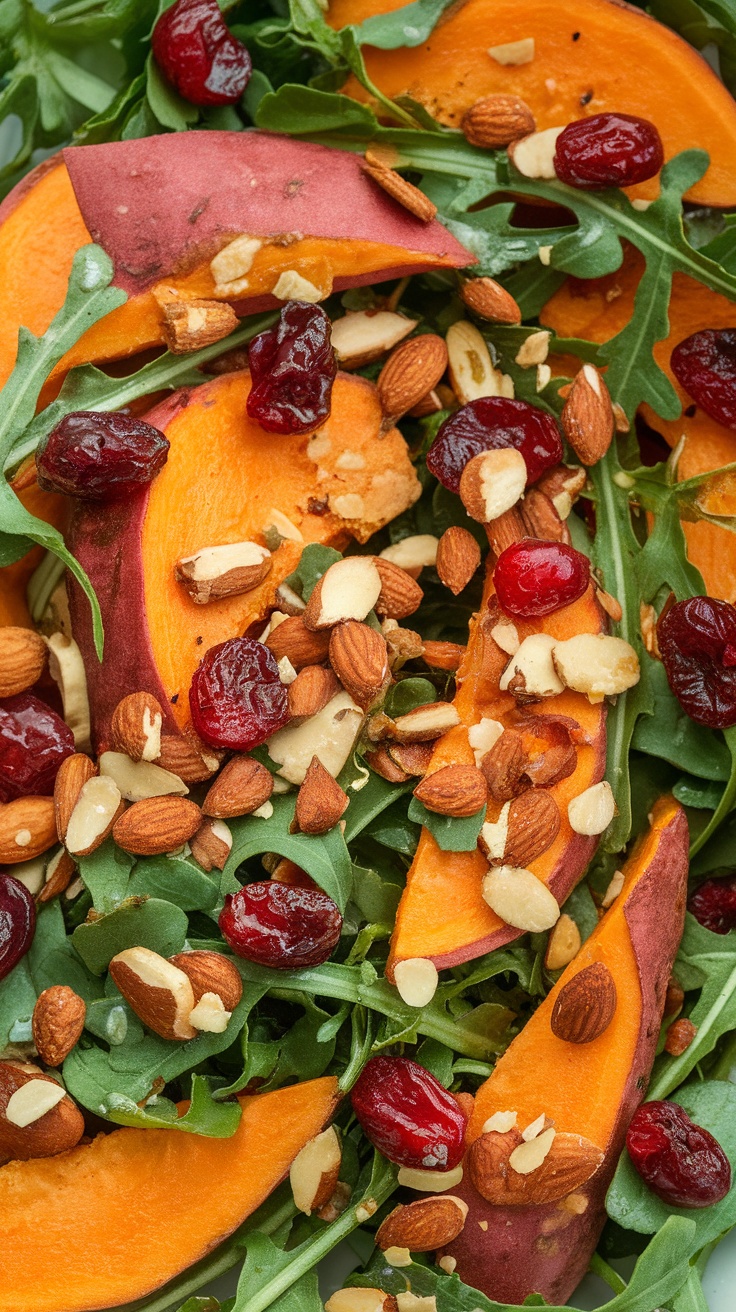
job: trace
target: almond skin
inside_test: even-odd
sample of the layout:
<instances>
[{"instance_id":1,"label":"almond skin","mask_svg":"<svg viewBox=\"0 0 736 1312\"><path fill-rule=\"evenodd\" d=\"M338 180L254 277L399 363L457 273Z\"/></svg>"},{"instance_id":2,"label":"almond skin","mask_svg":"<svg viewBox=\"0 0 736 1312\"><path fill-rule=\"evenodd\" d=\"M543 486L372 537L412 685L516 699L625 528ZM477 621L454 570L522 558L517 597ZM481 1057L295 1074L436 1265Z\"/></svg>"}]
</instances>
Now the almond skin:
<instances>
[{"instance_id":1,"label":"almond skin","mask_svg":"<svg viewBox=\"0 0 736 1312\"><path fill-rule=\"evenodd\" d=\"M232 849L232 836L226 825L207 817L190 842L193 859L208 873L212 868L223 870ZM226 831L218 833L218 829Z\"/></svg>"},{"instance_id":2,"label":"almond skin","mask_svg":"<svg viewBox=\"0 0 736 1312\"><path fill-rule=\"evenodd\" d=\"M617 992L615 982L608 967L603 962L596 962L578 972L564 985L555 1002L550 1023L553 1033L564 1041L577 1044L589 1043L600 1037L609 1026L617 1007Z\"/></svg>"},{"instance_id":3,"label":"almond skin","mask_svg":"<svg viewBox=\"0 0 736 1312\"><path fill-rule=\"evenodd\" d=\"M119 702L112 715L110 729L111 746L115 750L123 753L135 761L157 761L161 753L161 727L163 720L163 712L160 704L154 696L146 692L137 692L128 695Z\"/></svg>"},{"instance_id":4,"label":"almond skin","mask_svg":"<svg viewBox=\"0 0 736 1312\"><path fill-rule=\"evenodd\" d=\"M223 954L212 951L197 950L197 951L179 953L169 958L170 963L182 970L189 978L193 989L195 1005L207 991L217 994L221 999L226 1010L232 1012L236 1008L242 997L243 987L239 972L231 960Z\"/></svg>"},{"instance_id":5,"label":"almond skin","mask_svg":"<svg viewBox=\"0 0 736 1312\"><path fill-rule=\"evenodd\" d=\"M488 149L503 149L511 143L534 132L536 128L535 118L529 106L520 98L514 95L498 93L485 96L474 103L465 113L461 122L461 129L467 141L476 147Z\"/></svg>"},{"instance_id":6,"label":"almond skin","mask_svg":"<svg viewBox=\"0 0 736 1312\"><path fill-rule=\"evenodd\" d=\"M175 774L187 784L207 781L216 772L223 754L215 749L202 745L198 746L188 732L186 735L170 734L162 734L160 755L156 761L157 765Z\"/></svg>"},{"instance_id":7,"label":"almond skin","mask_svg":"<svg viewBox=\"0 0 736 1312\"><path fill-rule=\"evenodd\" d=\"M562 1132L556 1133L550 1149L541 1165L528 1174L517 1173L509 1164L510 1154L524 1142L517 1128L505 1133L491 1132L484 1134L472 1144L466 1159L470 1178L481 1196L494 1205L515 1207L538 1206L557 1201L580 1187L590 1179L604 1159L603 1151L583 1136Z\"/></svg>"},{"instance_id":8,"label":"almond skin","mask_svg":"<svg viewBox=\"0 0 736 1312\"><path fill-rule=\"evenodd\" d=\"M83 1030L86 1014L86 1004L70 987L58 985L46 989L39 995L34 1008L32 1020L33 1039L39 1055L44 1064L51 1067L59 1067L76 1044Z\"/></svg>"},{"instance_id":9,"label":"almond skin","mask_svg":"<svg viewBox=\"0 0 736 1312\"><path fill-rule=\"evenodd\" d=\"M365 755L365 762L372 770L391 783L404 783L412 776L403 770L392 758L386 745L382 744L373 751Z\"/></svg>"},{"instance_id":10,"label":"almond skin","mask_svg":"<svg viewBox=\"0 0 736 1312\"><path fill-rule=\"evenodd\" d=\"M479 566L481 558L480 548L476 540L469 531L459 526L450 526L441 537L437 550L436 569L441 581L455 595L459 595L469 583Z\"/></svg>"},{"instance_id":11,"label":"almond skin","mask_svg":"<svg viewBox=\"0 0 736 1312\"><path fill-rule=\"evenodd\" d=\"M75 1146L84 1134L84 1121L80 1111L70 1097L65 1096L51 1110L25 1127L18 1126L7 1120L5 1112L12 1095L31 1080L48 1081L58 1087L57 1082L28 1063L0 1062L0 1159L28 1160L36 1158L54 1156Z\"/></svg>"},{"instance_id":12,"label":"almond skin","mask_svg":"<svg viewBox=\"0 0 736 1312\"><path fill-rule=\"evenodd\" d=\"M315 755L308 768L303 782L298 791L295 812L295 820L300 832L314 835L323 834L335 826L342 816L348 805L348 797Z\"/></svg>"},{"instance_id":13,"label":"almond skin","mask_svg":"<svg viewBox=\"0 0 736 1312\"><path fill-rule=\"evenodd\" d=\"M428 770L432 759L434 748L432 742L416 743L388 743L387 747L390 757L398 767L410 776L424 777Z\"/></svg>"},{"instance_id":14,"label":"almond skin","mask_svg":"<svg viewBox=\"0 0 736 1312\"><path fill-rule=\"evenodd\" d=\"M0 807L0 864L15 865L41 855L57 841L54 802L51 797L29 796L16 799Z\"/></svg>"},{"instance_id":15,"label":"almond skin","mask_svg":"<svg viewBox=\"0 0 736 1312\"><path fill-rule=\"evenodd\" d=\"M508 831L504 856L504 863L518 867L526 867L551 846L558 834L561 822L559 807L550 793L540 789L530 789L511 801L508 820Z\"/></svg>"},{"instance_id":16,"label":"almond skin","mask_svg":"<svg viewBox=\"0 0 736 1312\"><path fill-rule=\"evenodd\" d=\"M460 1234L464 1227L468 1209L463 1201L450 1194L421 1197L408 1204L397 1207L383 1221L376 1235L376 1243L384 1251L393 1247L406 1248L413 1252L430 1252L449 1244Z\"/></svg>"},{"instance_id":17,"label":"almond skin","mask_svg":"<svg viewBox=\"0 0 736 1312\"><path fill-rule=\"evenodd\" d=\"M529 535L519 506L513 506L495 519L486 527L491 548L495 555L499 556L506 548L519 542Z\"/></svg>"},{"instance_id":18,"label":"almond skin","mask_svg":"<svg viewBox=\"0 0 736 1312\"><path fill-rule=\"evenodd\" d=\"M476 814L487 801L487 786L483 774L477 767L470 765L448 765L423 778L414 791L414 795L427 809L439 814L456 817L467 817Z\"/></svg>"},{"instance_id":19,"label":"almond skin","mask_svg":"<svg viewBox=\"0 0 736 1312\"><path fill-rule=\"evenodd\" d=\"M192 838L202 823L202 812L198 806L187 799L171 795L166 795L144 799L131 805L116 821L113 827L113 837L120 847L135 855L156 855L174 851Z\"/></svg>"},{"instance_id":20,"label":"almond skin","mask_svg":"<svg viewBox=\"0 0 736 1312\"><path fill-rule=\"evenodd\" d=\"M335 626L331 633L329 651L329 657L333 671L344 687L361 707L368 708L378 698L389 678L388 652L385 639L371 627L359 621L349 620Z\"/></svg>"},{"instance_id":21,"label":"almond skin","mask_svg":"<svg viewBox=\"0 0 736 1312\"><path fill-rule=\"evenodd\" d=\"M383 164L370 149L365 155L364 171L385 191L416 217L427 224L436 217L437 207L420 190L392 169Z\"/></svg>"},{"instance_id":22,"label":"almond skin","mask_svg":"<svg viewBox=\"0 0 736 1312\"><path fill-rule=\"evenodd\" d=\"M196 1036L197 1032L189 1021L189 1016L195 1005L193 988L189 976L177 966L150 949L136 946L118 953L109 963L109 973L120 992L142 1022L164 1039L186 1041Z\"/></svg>"},{"instance_id":23,"label":"almond skin","mask_svg":"<svg viewBox=\"0 0 736 1312\"><path fill-rule=\"evenodd\" d=\"M575 377L561 415L561 423L566 437L582 464L589 467L597 463L610 447L614 432L614 415L610 396L602 375L590 364L585 364Z\"/></svg>"},{"instance_id":24,"label":"almond skin","mask_svg":"<svg viewBox=\"0 0 736 1312\"><path fill-rule=\"evenodd\" d=\"M307 666L320 664L327 659L329 644L329 631L313 631L307 628L301 616L292 616L279 624L265 640L265 644L271 651L277 661L287 656L295 670L300 671Z\"/></svg>"},{"instance_id":25,"label":"almond skin","mask_svg":"<svg viewBox=\"0 0 736 1312\"><path fill-rule=\"evenodd\" d=\"M521 778L524 772L525 756L522 735L513 729L506 727L493 746L484 756L481 763L481 769L486 779L491 797L498 802L506 802L517 796L525 788Z\"/></svg>"},{"instance_id":26,"label":"almond skin","mask_svg":"<svg viewBox=\"0 0 736 1312\"><path fill-rule=\"evenodd\" d=\"M269 799L273 790L273 777L263 764L245 755L232 757L223 768L218 777L208 790L202 805L203 815L222 819L249 814L256 810Z\"/></svg>"},{"instance_id":27,"label":"almond skin","mask_svg":"<svg viewBox=\"0 0 736 1312\"><path fill-rule=\"evenodd\" d=\"M296 679L288 686L288 705L292 718L304 718L316 714L326 706L339 690L338 680L332 670L319 665L310 665L304 667L298 674Z\"/></svg>"},{"instance_id":28,"label":"almond skin","mask_svg":"<svg viewBox=\"0 0 736 1312\"><path fill-rule=\"evenodd\" d=\"M570 533L566 523L560 516L551 499L542 491L536 488L529 488L519 508L528 536L543 540L570 543Z\"/></svg>"},{"instance_id":29,"label":"almond skin","mask_svg":"<svg viewBox=\"0 0 736 1312\"><path fill-rule=\"evenodd\" d=\"M232 307L227 303L203 299L183 301L170 301L163 306L164 319L163 328L165 339L171 353L188 353L218 341L229 335L238 325L239 321Z\"/></svg>"},{"instance_id":30,"label":"almond skin","mask_svg":"<svg viewBox=\"0 0 736 1312\"><path fill-rule=\"evenodd\" d=\"M8 625L0 628L0 697L6 698L28 690L39 679L45 667L47 658L47 647L41 635L30 629Z\"/></svg>"},{"instance_id":31,"label":"almond skin","mask_svg":"<svg viewBox=\"0 0 736 1312\"><path fill-rule=\"evenodd\" d=\"M424 334L402 343L394 349L383 368L377 382L380 404L387 421L395 420L419 403L439 382L446 369L448 360L446 342L436 334Z\"/></svg>"},{"instance_id":32,"label":"almond skin","mask_svg":"<svg viewBox=\"0 0 736 1312\"><path fill-rule=\"evenodd\" d=\"M59 769L54 786L54 798L55 818L58 837L61 842L65 841L69 820L84 785L88 780L97 774L97 769L93 761L86 754L76 753L64 759Z\"/></svg>"},{"instance_id":33,"label":"almond skin","mask_svg":"<svg viewBox=\"0 0 736 1312\"><path fill-rule=\"evenodd\" d=\"M466 280L462 285L460 294L463 301L473 313L486 320L502 324L515 325L521 323L521 311L516 301L506 289L489 276Z\"/></svg>"},{"instance_id":34,"label":"almond skin","mask_svg":"<svg viewBox=\"0 0 736 1312\"><path fill-rule=\"evenodd\" d=\"M452 672L458 669L466 653L466 648L462 645L449 642L431 641L425 641L423 648L423 658L426 664L431 668Z\"/></svg>"},{"instance_id":35,"label":"almond skin","mask_svg":"<svg viewBox=\"0 0 736 1312\"><path fill-rule=\"evenodd\" d=\"M383 557L376 557L374 561L381 580L381 590L375 608L377 614L383 619L387 618L401 620L412 614L417 610L423 599L423 590L407 571Z\"/></svg>"},{"instance_id":36,"label":"almond skin","mask_svg":"<svg viewBox=\"0 0 736 1312\"><path fill-rule=\"evenodd\" d=\"M77 868L75 861L68 852L62 849L52 871L53 857L47 868L46 881L36 897L37 904L42 905L61 895L69 887Z\"/></svg>"}]
</instances>

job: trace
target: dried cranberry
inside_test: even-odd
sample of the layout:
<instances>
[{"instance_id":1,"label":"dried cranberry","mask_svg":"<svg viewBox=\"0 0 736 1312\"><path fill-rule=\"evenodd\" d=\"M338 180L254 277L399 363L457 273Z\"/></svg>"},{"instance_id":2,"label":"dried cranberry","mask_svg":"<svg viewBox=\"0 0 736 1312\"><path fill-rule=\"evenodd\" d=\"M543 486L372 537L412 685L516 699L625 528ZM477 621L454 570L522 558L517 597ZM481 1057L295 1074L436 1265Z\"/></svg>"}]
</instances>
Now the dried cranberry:
<instances>
[{"instance_id":1,"label":"dried cranberry","mask_svg":"<svg viewBox=\"0 0 736 1312\"><path fill-rule=\"evenodd\" d=\"M332 387L337 371L336 357L331 342L331 323L324 310L312 304L290 300L282 309L278 324L254 338L249 347L249 361L252 379L252 387L247 400L247 413L267 431L282 434L299 434L311 431L325 421L330 414Z\"/></svg>"},{"instance_id":2,"label":"dried cranberry","mask_svg":"<svg viewBox=\"0 0 736 1312\"><path fill-rule=\"evenodd\" d=\"M463 1154L467 1119L453 1096L422 1066L408 1058L376 1056L367 1063L352 1091L353 1110L369 1140L391 1161L402 1166L424 1169L448 1170L457 1166Z\"/></svg>"},{"instance_id":3,"label":"dried cranberry","mask_svg":"<svg viewBox=\"0 0 736 1312\"><path fill-rule=\"evenodd\" d=\"M198 106L218 106L238 103L251 77L252 63L248 50L229 30L225 23L217 0L177 0L159 18L153 30L152 47L154 58L168 80L185 99Z\"/></svg>"},{"instance_id":4,"label":"dried cranberry","mask_svg":"<svg viewBox=\"0 0 736 1312\"><path fill-rule=\"evenodd\" d=\"M671 355L671 367L677 379L697 404L718 422L729 428L736 429L736 329L706 329L692 334L677 345Z\"/></svg>"},{"instance_id":5,"label":"dried cranberry","mask_svg":"<svg viewBox=\"0 0 736 1312\"><path fill-rule=\"evenodd\" d=\"M276 659L264 644L249 638L234 638L210 648L194 673L189 694L191 711L195 729L204 741L215 747L240 751L249 750L263 742L289 720L287 689L281 681Z\"/></svg>"},{"instance_id":6,"label":"dried cranberry","mask_svg":"<svg viewBox=\"0 0 736 1312\"><path fill-rule=\"evenodd\" d=\"M516 618L529 619L548 615L576 601L587 589L590 579L590 567L587 557L570 546L561 542L524 539L501 552L494 573L494 584L498 600L504 612Z\"/></svg>"},{"instance_id":7,"label":"dried cranberry","mask_svg":"<svg viewBox=\"0 0 736 1312\"><path fill-rule=\"evenodd\" d=\"M219 918L219 925L226 940L237 955L262 965L278 969L294 969L321 964L330 957L340 939L342 924L342 916L336 903L320 889L299 887L274 881L265 881L248 884L234 895L228 895Z\"/></svg>"},{"instance_id":8,"label":"dried cranberry","mask_svg":"<svg viewBox=\"0 0 736 1312\"><path fill-rule=\"evenodd\" d=\"M675 604L667 611L658 624L658 642L669 685L685 712L694 720L711 728L726 728L736 723L736 608L727 602L705 596L698 596Z\"/></svg>"},{"instance_id":9,"label":"dried cranberry","mask_svg":"<svg viewBox=\"0 0 736 1312\"><path fill-rule=\"evenodd\" d=\"M0 980L5 978L29 949L35 932L36 916L35 902L30 892L19 880L8 874L1 874L0 879Z\"/></svg>"},{"instance_id":10,"label":"dried cranberry","mask_svg":"<svg viewBox=\"0 0 736 1312\"><path fill-rule=\"evenodd\" d=\"M622 113L603 113L569 123L557 138L554 165L557 177L570 186L585 189L628 186L645 181L660 171L664 161L663 145L657 127L646 119Z\"/></svg>"},{"instance_id":11,"label":"dried cranberry","mask_svg":"<svg viewBox=\"0 0 736 1312\"><path fill-rule=\"evenodd\" d=\"M0 802L7 802L23 796L53 794L56 775L63 760L75 752L73 733L59 715L34 695L26 692L0 700Z\"/></svg>"},{"instance_id":12,"label":"dried cranberry","mask_svg":"<svg viewBox=\"0 0 736 1312\"><path fill-rule=\"evenodd\" d=\"M713 878L703 881L691 895L688 901L688 909L700 924L714 933L725 934L736 927L736 877L730 878Z\"/></svg>"},{"instance_id":13,"label":"dried cranberry","mask_svg":"<svg viewBox=\"0 0 736 1312\"><path fill-rule=\"evenodd\" d=\"M626 1145L634 1167L650 1189L665 1202L672 1206L688 1208L702 1208L719 1202L729 1192L731 1179L730 1163L720 1144L708 1131L693 1123L682 1107L669 1101L653 1101L641 1105L634 1114L627 1134Z\"/></svg>"},{"instance_id":14,"label":"dried cranberry","mask_svg":"<svg viewBox=\"0 0 736 1312\"><path fill-rule=\"evenodd\" d=\"M47 437L36 457L39 485L46 490L59 492L87 500L101 501L124 496L137 488L150 482L163 466L168 456L169 441L157 428L127 414L80 411L66 415Z\"/></svg>"},{"instance_id":15,"label":"dried cranberry","mask_svg":"<svg viewBox=\"0 0 736 1312\"><path fill-rule=\"evenodd\" d=\"M546 470L559 463L562 458L562 443L556 422L548 413L524 401L495 397L483 397L465 404L442 424L427 454L426 463L431 473L449 490L458 493L461 474L467 463L482 451L513 447L521 452L527 464L527 484L535 483Z\"/></svg>"}]
</instances>

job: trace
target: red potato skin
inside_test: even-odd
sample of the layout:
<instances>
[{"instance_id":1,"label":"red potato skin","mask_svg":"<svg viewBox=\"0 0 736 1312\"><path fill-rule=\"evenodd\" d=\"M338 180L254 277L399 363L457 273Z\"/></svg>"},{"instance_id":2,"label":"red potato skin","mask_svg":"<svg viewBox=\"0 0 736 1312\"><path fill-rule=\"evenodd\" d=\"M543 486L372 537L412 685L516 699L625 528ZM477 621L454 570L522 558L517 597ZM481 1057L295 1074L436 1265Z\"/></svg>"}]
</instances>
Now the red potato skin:
<instances>
[{"instance_id":1,"label":"red potato skin","mask_svg":"<svg viewBox=\"0 0 736 1312\"><path fill-rule=\"evenodd\" d=\"M215 131L174 134L63 150L63 156L85 222L92 236L113 259L116 284L131 295L141 293L165 276L187 272L211 257L228 236L302 233L317 237L380 242L427 254L427 262L335 279L334 290L395 278L435 267L440 257L456 268L477 262L437 221L424 224L380 189L365 173L358 155L299 140L264 133ZM254 313L280 304L272 295L259 295L233 304L239 313Z\"/></svg>"},{"instance_id":2,"label":"red potato skin","mask_svg":"<svg viewBox=\"0 0 736 1312\"><path fill-rule=\"evenodd\" d=\"M605 1149L605 1160L591 1179L574 1193L588 1204L582 1214L563 1208L560 1203L524 1208L506 1208L491 1205L478 1194L467 1175L455 1191L470 1207L464 1231L444 1252L456 1258L459 1277L500 1303L522 1303L530 1293L539 1293L551 1304L565 1304L585 1273L606 1219L605 1200L633 1113L646 1092L656 1050L667 987L683 930L687 882L689 834L684 812L678 807L660 832L656 849L647 867L627 897L624 915L637 965L642 997L642 1006L635 1057L619 1099L618 1112ZM552 1005L567 977L566 971L547 1000ZM470 1125L470 1140L481 1133L481 1124ZM549 1071L551 1082L559 1073Z\"/></svg>"}]
</instances>

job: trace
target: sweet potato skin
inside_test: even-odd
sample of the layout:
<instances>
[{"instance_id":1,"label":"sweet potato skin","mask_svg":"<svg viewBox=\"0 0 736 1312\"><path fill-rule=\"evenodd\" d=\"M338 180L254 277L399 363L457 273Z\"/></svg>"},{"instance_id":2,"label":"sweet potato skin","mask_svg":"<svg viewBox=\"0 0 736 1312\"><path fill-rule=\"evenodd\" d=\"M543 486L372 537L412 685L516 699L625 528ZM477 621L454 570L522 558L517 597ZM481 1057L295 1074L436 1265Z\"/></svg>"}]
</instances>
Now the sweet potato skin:
<instances>
[{"instance_id":1,"label":"sweet potato skin","mask_svg":"<svg viewBox=\"0 0 736 1312\"><path fill-rule=\"evenodd\" d=\"M655 807L653 829L629 860L643 862L645 866L625 900L621 918L634 953L641 993L640 1001L619 991L620 1006L639 1005L638 1039L624 1089L607 1091L619 1104L605 1144L605 1160L589 1181L566 1199L544 1206L517 1208L492 1207L474 1189L467 1172L456 1192L469 1204L469 1215L463 1232L445 1251L457 1259L457 1275L499 1302L521 1303L534 1291L553 1304L564 1304L583 1277L605 1221L605 1196L623 1146L630 1118L645 1094L657 1043L666 990L683 928L688 864L688 829L684 812L667 798ZM478 1136L491 1108L484 1104L484 1092L493 1086L493 1074L479 1091L468 1135L470 1142ZM547 1026L551 1009L573 963L525 1028ZM566 1073L544 1068L544 1076L553 1086L559 1079L577 1080L574 1061ZM571 1090L573 1098L585 1098L585 1086ZM514 1061L513 1043L500 1062ZM615 976L617 961L612 955L609 965ZM599 935L606 918L593 936ZM596 1042L605 1044L605 1035Z\"/></svg>"}]
</instances>

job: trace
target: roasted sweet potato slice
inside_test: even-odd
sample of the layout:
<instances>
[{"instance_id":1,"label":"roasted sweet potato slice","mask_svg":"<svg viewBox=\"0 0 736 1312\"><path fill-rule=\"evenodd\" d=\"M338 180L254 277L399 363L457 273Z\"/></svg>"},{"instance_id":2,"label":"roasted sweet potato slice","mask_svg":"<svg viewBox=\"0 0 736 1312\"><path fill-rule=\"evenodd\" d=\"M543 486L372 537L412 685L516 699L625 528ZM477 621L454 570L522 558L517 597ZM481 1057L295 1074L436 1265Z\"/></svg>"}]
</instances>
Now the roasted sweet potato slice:
<instances>
[{"instance_id":1,"label":"roasted sweet potato slice","mask_svg":"<svg viewBox=\"0 0 736 1312\"><path fill-rule=\"evenodd\" d=\"M10 1163L0 1169L0 1236L5 1254L0 1274L0 1306L4 1312L80 1312L127 1303L146 1296L205 1255L247 1218L285 1177L296 1154L330 1121L338 1102L337 1083L330 1076L241 1100L244 1115L233 1138L217 1139L169 1130L118 1129L57 1157Z\"/></svg>"},{"instance_id":2,"label":"roasted sweet potato slice","mask_svg":"<svg viewBox=\"0 0 736 1312\"><path fill-rule=\"evenodd\" d=\"M442 852L430 832L423 830L397 914L388 972L390 977L398 960L429 956L438 968L450 967L488 952L516 938L521 932L503 923L481 897L481 882L489 864L480 852ZM580 878L595 849L596 840L573 833L567 819L567 802L603 778L606 748L604 703L593 705L582 694L569 690L528 707L523 714L570 717L580 728L576 769L549 789L559 806L562 821L556 840L530 867L562 903ZM518 711L512 694L499 692L499 677L509 659L490 635L488 600L494 596L491 557L479 616L473 623L466 654L457 675L458 689L454 703L463 722L439 739L428 773L450 763L473 763L474 757L468 739L468 729L486 717L517 728ZM549 633L560 640L584 632L598 633L604 628L604 616L591 589L577 602L535 624L517 624L520 639L535 631ZM497 820L502 803L489 803L488 820Z\"/></svg>"},{"instance_id":3,"label":"roasted sweet potato slice","mask_svg":"<svg viewBox=\"0 0 736 1312\"><path fill-rule=\"evenodd\" d=\"M441 122L458 128L464 112L480 98L492 93L511 93L526 100L540 129L559 126L587 115L616 110L653 120L661 133L667 158L694 146L708 151L712 160L706 176L687 195L702 204L730 205L736 202L736 104L705 60L680 37L636 8L616 0L563 0L552 6L541 0L464 0L451 7L426 42L414 47L392 50L364 49L367 71L374 84L391 97L407 94L420 101ZM405 0L332 0L328 19L336 29L400 7ZM361 101L370 97L352 77L343 89ZM635 190L641 195L657 195L655 180ZM687 88L687 96L672 95L677 86ZM501 49L521 42L517 49Z\"/></svg>"},{"instance_id":4,"label":"roasted sweet potato slice","mask_svg":"<svg viewBox=\"0 0 736 1312\"><path fill-rule=\"evenodd\" d=\"M382 415L375 387L360 377L338 374L333 390L331 415L315 436L274 436L245 414L251 375L240 371L175 394L147 415L147 419L165 432L171 444L167 463L152 484L121 502L78 504L72 523L68 545L89 575L98 595L107 632L104 660L100 666L93 649L89 606L75 583L70 587L73 628L85 659L94 720L93 733L99 749L106 747L110 715L123 694L143 690L154 694L165 709L167 734L189 725L188 690L194 670L207 648L244 632L273 609L277 585L295 568L305 543L318 542L341 548L353 537L363 541L415 501L421 491L402 436L395 428L379 440ZM174 576L175 562L205 547L243 541L265 544L271 526L282 535L267 578L251 591L198 605Z\"/></svg>"},{"instance_id":5,"label":"roasted sweet potato slice","mask_svg":"<svg viewBox=\"0 0 736 1312\"><path fill-rule=\"evenodd\" d=\"M670 798L661 799L654 807L650 827L625 865L623 890L545 1000L507 1050L477 1095L468 1133L469 1144L498 1145L499 1134L483 1137L483 1127L495 1112L517 1112L516 1135L543 1113L553 1122L559 1144L549 1156L556 1169L556 1180L549 1164L510 1181L515 1201L512 1206L489 1203L473 1184L473 1177L486 1194L494 1192L482 1163L483 1150L470 1146L463 1182L457 1190L470 1207L464 1231L446 1250L457 1259L458 1276L499 1302L521 1303L534 1291L553 1304L564 1304L583 1276L605 1220L605 1195L621 1150L630 1118L646 1091L656 1047L669 977L682 933L688 868L688 828L683 810ZM605 966L616 988L617 1004L608 1028L591 1042L569 1042L554 1035L550 1021L562 990L592 965ZM573 1187L560 1186L563 1172Z\"/></svg>"}]
</instances>

